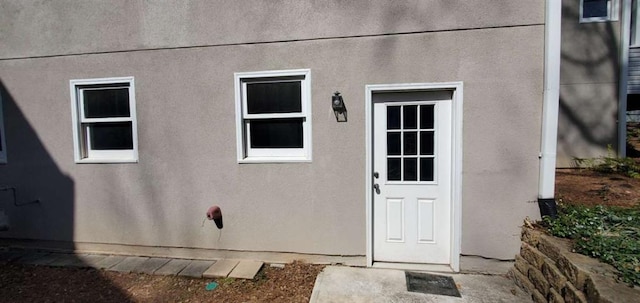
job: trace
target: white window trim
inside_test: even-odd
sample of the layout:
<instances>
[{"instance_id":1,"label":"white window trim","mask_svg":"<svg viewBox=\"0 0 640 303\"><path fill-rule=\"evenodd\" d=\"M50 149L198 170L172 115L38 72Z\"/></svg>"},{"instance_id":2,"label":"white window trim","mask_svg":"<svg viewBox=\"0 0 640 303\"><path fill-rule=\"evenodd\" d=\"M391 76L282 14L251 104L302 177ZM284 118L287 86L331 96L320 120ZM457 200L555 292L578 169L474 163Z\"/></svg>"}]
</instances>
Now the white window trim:
<instances>
[{"instance_id":1,"label":"white window trim","mask_svg":"<svg viewBox=\"0 0 640 303\"><path fill-rule=\"evenodd\" d=\"M582 23L604 22L613 21L618 21L619 0L608 0L608 15L604 17L583 17L583 6L584 0L580 0L580 6L579 10L580 18L579 22Z\"/></svg>"},{"instance_id":2,"label":"white window trim","mask_svg":"<svg viewBox=\"0 0 640 303\"><path fill-rule=\"evenodd\" d=\"M240 72L234 74L235 103L236 107L236 127L237 149L237 159L238 163L268 163L291 162L311 162L312 158L311 95L311 73L310 69L298 69L294 70L263 71L253 72ZM280 77L301 77L301 113L271 114L247 114L245 93L246 89L246 82L260 82L259 80L255 81L246 81L247 79L268 78L277 78ZM247 147L249 135L248 123L244 119L253 118L280 118L303 117L303 148L287 149L250 149Z\"/></svg>"},{"instance_id":3,"label":"white window trim","mask_svg":"<svg viewBox=\"0 0 640 303\"><path fill-rule=\"evenodd\" d=\"M134 77L112 77L110 78L80 79L70 80L70 92L73 128L74 158L76 163L134 163L138 162L138 150L137 127L135 93ZM130 118L106 118L96 119L84 118L81 114L83 104L82 100L82 96L79 92L82 86L95 85L104 85L123 83L128 85ZM88 132L87 137L81 140L82 129L80 124L90 122L95 122L98 120L101 122L115 122L130 121L132 124L132 134L133 148L130 150L101 150L99 151L87 150L87 157L83 157L82 152L83 146L82 141L89 143Z\"/></svg>"},{"instance_id":4,"label":"white window trim","mask_svg":"<svg viewBox=\"0 0 640 303\"><path fill-rule=\"evenodd\" d=\"M7 162L7 150L6 139L4 122L3 105L3 101L1 91L0 93L0 136L1 138L0 143L0 147L1 145L2 149L0 152L0 164L6 164Z\"/></svg>"}]
</instances>

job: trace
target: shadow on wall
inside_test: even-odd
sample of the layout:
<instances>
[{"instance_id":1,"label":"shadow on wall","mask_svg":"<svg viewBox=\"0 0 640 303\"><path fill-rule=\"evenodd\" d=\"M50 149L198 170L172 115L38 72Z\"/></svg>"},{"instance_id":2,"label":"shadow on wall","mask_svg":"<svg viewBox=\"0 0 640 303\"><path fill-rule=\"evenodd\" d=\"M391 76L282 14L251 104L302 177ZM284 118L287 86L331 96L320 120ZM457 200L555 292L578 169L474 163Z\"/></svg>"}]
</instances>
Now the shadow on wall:
<instances>
[{"instance_id":1,"label":"shadow on wall","mask_svg":"<svg viewBox=\"0 0 640 303\"><path fill-rule=\"evenodd\" d=\"M618 22L579 23L579 6L573 1L569 6L566 0L563 8L561 69L560 116L558 138L558 149L559 156L572 157L592 157L606 154L607 145L611 145L616 149L617 137L617 123L619 64L618 40L617 32Z\"/></svg>"},{"instance_id":2,"label":"shadow on wall","mask_svg":"<svg viewBox=\"0 0 640 303\"><path fill-rule=\"evenodd\" d=\"M0 209L8 215L9 221L9 229L5 231L0 231L0 247L4 246L8 247L17 246L36 249L39 245L34 239L49 241L46 246L68 251L74 251L73 239L74 217L74 181L69 177L62 173L36 132L0 78L0 100L3 106L3 114L6 140L7 164L0 164L0 188L15 188L16 201L11 190L0 191ZM115 298L126 298L126 294L108 281L104 280L104 285L111 285L110 292ZM36 200L40 202L18 206L18 205ZM38 100L22 100L23 103L32 102L38 102ZM21 273L26 276L29 269Z\"/></svg>"}]
</instances>

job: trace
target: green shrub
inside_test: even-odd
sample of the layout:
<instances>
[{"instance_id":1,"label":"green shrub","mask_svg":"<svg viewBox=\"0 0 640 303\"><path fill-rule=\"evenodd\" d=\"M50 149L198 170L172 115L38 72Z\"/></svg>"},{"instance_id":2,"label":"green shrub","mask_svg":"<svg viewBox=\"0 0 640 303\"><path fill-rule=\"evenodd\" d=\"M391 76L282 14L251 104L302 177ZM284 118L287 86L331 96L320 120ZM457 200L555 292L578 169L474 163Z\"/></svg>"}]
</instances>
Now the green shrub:
<instances>
[{"instance_id":1,"label":"green shrub","mask_svg":"<svg viewBox=\"0 0 640 303\"><path fill-rule=\"evenodd\" d=\"M574 248L576 252L596 258L615 267L619 272L620 280L631 285L640 285L640 208L626 209L600 206L590 207L558 204L558 217L554 220L544 216L543 222L549 233L555 236L574 240Z\"/></svg>"},{"instance_id":2,"label":"green shrub","mask_svg":"<svg viewBox=\"0 0 640 303\"><path fill-rule=\"evenodd\" d=\"M582 158L574 158L574 161L577 167L585 168L604 173L613 173L622 174L632 178L640 178L640 167L634 159L630 158L618 158L610 145L608 147L608 152L607 156L596 158L590 158L586 159Z\"/></svg>"}]
</instances>

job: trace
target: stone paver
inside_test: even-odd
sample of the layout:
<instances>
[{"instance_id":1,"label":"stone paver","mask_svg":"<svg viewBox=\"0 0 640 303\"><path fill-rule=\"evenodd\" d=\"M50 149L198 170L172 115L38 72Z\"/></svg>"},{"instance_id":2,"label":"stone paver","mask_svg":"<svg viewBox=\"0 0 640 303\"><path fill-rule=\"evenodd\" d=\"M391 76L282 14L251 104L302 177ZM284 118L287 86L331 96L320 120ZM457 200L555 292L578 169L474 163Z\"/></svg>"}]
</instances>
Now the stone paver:
<instances>
[{"instance_id":1,"label":"stone paver","mask_svg":"<svg viewBox=\"0 0 640 303\"><path fill-rule=\"evenodd\" d=\"M172 259L164 258L150 258L132 270L134 272L149 274L152 274L157 270L170 261Z\"/></svg>"},{"instance_id":2,"label":"stone paver","mask_svg":"<svg viewBox=\"0 0 640 303\"><path fill-rule=\"evenodd\" d=\"M192 277L201 278L203 273L216 262L214 261L213 261L194 260L177 275L181 276L185 276Z\"/></svg>"},{"instance_id":3,"label":"stone paver","mask_svg":"<svg viewBox=\"0 0 640 303\"><path fill-rule=\"evenodd\" d=\"M107 257L106 255L88 254L83 254L81 255L77 255L79 262L71 265L72 266L76 265L76 264L81 267L86 267L99 268L98 263L105 259Z\"/></svg>"},{"instance_id":4,"label":"stone paver","mask_svg":"<svg viewBox=\"0 0 640 303\"><path fill-rule=\"evenodd\" d=\"M37 264L37 261L42 258L43 258L50 254L48 253L32 252L34 253L29 253L16 260L16 262L26 264L33 264L31 265Z\"/></svg>"},{"instance_id":5,"label":"stone paver","mask_svg":"<svg viewBox=\"0 0 640 303\"><path fill-rule=\"evenodd\" d=\"M240 261L238 265L233 269L229 275L229 277L235 278L248 279L253 279L257 272L263 267L263 262L257 261Z\"/></svg>"},{"instance_id":6,"label":"stone paver","mask_svg":"<svg viewBox=\"0 0 640 303\"><path fill-rule=\"evenodd\" d=\"M96 264L98 269L106 269L110 268L115 265L116 265L125 259L127 257L121 256L107 256Z\"/></svg>"},{"instance_id":7,"label":"stone paver","mask_svg":"<svg viewBox=\"0 0 640 303\"><path fill-rule=\"evenodd\" d=\"M236 267L239 261L235 260L223 259L217 261L201 275L206 278L221 277L227 277L232 270Z\"/></svg>"},{"instance_id":8,"label":"stone paver","mask_svg":"<svg viewBox=\"0 0 640 303\"><path fill-rule=\"evenodd\" d=\"M80 261L77 255L73 254L60 254L57 258L47 265L52 266L58 266L56 267L63 266L76 266Z\"/></svg>"},{"instance_id":9,"label":"stone paver","mask_svg":"<svg viewBox=\"0 0 640 303\"><path fill-rule=\"evenodd\" d=\"M109 269L109 270L128 273L131 272L137 267L141 265L150 258L146 257L140 257L130 256L132 257L127 257L122 261L110 268Z\"/></svg>"},{"instance_id":10,"label":"stone paver","mask_svg":"<svg viewBox=\"0 0 640 303\"><path fill-rule=\"evenodd\" d=\"M173 259L157 270L156 269L155 274L162 275L176 275L191 263L191 260L181 259Z\"/></svg>"},{"instance_id":11,"label":"stone paver","mask_svg":"<svg viewBox=\"0 0 640 303\"><path fill-rule=\"evenodd\" d=\"M0 262L11 262L16 260L24 256L25 254L24 252L20 252L8 251L6 252L0 252Z\"/></svg>"},{"instance_id":12,"label":"stone paver","mask_svg":"<svg viewBox=\"0 0 640 303\"><path fill-rule=\"evenodd\" d=\"M54 262L58 259L65 256L67 254L57 253L51 253L42 257L29 262L29 264L36 265L49 265L53 262Z\"/></svg>"}]
</instances>

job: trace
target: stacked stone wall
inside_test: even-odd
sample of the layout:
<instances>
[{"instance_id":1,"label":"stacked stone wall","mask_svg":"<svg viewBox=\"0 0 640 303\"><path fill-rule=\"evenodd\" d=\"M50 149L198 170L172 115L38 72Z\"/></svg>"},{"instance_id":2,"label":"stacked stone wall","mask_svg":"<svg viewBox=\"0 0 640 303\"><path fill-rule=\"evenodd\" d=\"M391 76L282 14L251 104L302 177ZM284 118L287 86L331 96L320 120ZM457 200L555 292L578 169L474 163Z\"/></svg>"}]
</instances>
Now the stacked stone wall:
<instances>
[{"instance_id":1,"label":"stacked stone wall","mask_svg":"<svg viewBox=\"0 0 640 303\"><path fill-rule=\"evenodd\" d=\"M515 263L514 268L510 270L509 275L519 287L531 294L533 301L537 303L545 302L562 303L615 302L637 302L640 298L640 289L630 287L624 284L615 282L616 270L612 267L597 260L572 252L570 242L564 239L560 239L547 235L540 231L524 227L522 231L520 254L515 256Z\"/></svg>"}]
</instances>

